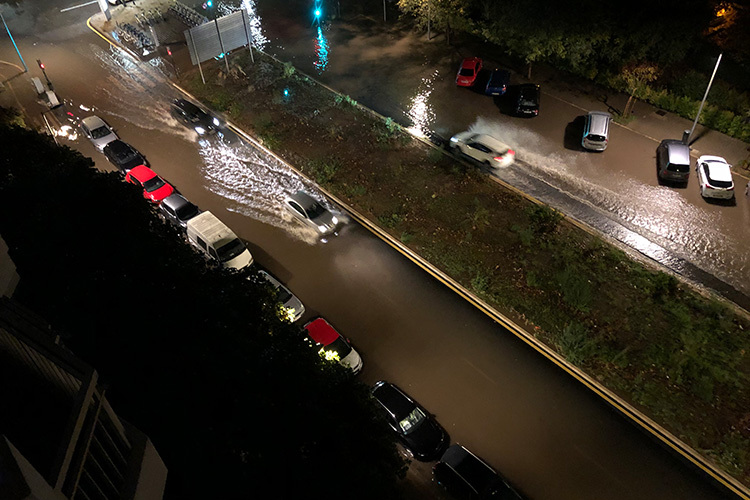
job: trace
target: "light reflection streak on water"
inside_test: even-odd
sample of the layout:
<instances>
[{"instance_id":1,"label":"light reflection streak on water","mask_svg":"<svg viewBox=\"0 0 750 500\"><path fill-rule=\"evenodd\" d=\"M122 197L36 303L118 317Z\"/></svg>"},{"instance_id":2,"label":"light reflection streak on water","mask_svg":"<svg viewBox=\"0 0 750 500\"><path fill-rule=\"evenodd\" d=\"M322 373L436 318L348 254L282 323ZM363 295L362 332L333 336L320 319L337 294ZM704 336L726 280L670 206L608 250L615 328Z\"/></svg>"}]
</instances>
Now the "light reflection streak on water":
<instances>
[{"instance_id":1,"label":"light reflection streak on water","mask_svg":"<svg viewBox=\"0 0 750 500\"><path fill-rule=\"evenodd\" d=\"M435 113L429 102L429 98L433 89L433 82L440 72L436 69L430 78L423 78L416 96L411 99L410 106L407 114L413 124L407 129L414 134L422 137L426 137L431 125L435 119Z\"/></svg>"},{"instance_id":2,"label":"light reflection streak on water","mask_svg":"<svg viewBox=\"0 0 750 500\"><path fill-rule=\"evenodd\" d=\"M264 51L269 41L264 35L261 24L262 21L256 10L255 0L242 0L240 6L219 2L217 5L217 10L221 17L232 13L243 8L247 13L248 21L248 31L252 40L252 46Z\"/></svg>"},{"instance_id":3,"label":"light reflection streak on water","mask_svg":"<svg viewBox=\"0 0 750 500\"><path fill-rule=\"evenodd\" d=\"M317 36L315 40L315 52L318 58L313 64L320 76L327 68L328 62L328 43L323 33L322 26L317 26Z\"/></svg>"},{"instance_id":4,"label":"light reflection streak on water","mask_svg":"<svg viewBox=\"0 0 750 500\"><path fill-rule=\"evenodd\" d=\"M750 292L748 273L750 269L750 255L745 248L745 243L738 238L729 238L722 230L728 226L722 219L733 215L728 212L713 212L689 202L677 191L668 187L648 185L620 174L603 171L591 162L589 158L575 153L555 153L553 147L536 133L493 120L481 117L468 129L473 132L488 134L506 143L517 152L517 158L522 161L524 174L537 178L578 200L596 209L634 234L625 237L623 241L658 260L659 254L649 242L664 248L673 254L694 264L746 293ZM658 261L669 266L672 262L667 259ZM609 234L619 238L623 234Z\"/></svg>"}]
</instances>

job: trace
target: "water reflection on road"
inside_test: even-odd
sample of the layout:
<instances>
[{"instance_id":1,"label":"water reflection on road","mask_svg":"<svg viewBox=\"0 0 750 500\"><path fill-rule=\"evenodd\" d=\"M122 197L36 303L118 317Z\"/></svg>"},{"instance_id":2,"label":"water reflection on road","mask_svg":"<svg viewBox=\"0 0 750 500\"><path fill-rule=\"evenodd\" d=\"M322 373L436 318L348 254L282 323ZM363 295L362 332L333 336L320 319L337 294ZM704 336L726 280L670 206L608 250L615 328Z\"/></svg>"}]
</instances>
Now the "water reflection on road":
<instances>
[{"instance_id":1,"label":"water reflection on road","mask_svg":"<svg viewBox=\"0 0 750 500\"><path fill-rule=\"evenodd\" d=\"M690 202L679 192L666 186L648 185L621 172L604 169L593 164L588 156L579 153L557 150L544 138L532 131L519 128L509 123L480 117L470 127L471 131L499 137L517 151L517 158L524 162L524 172L589 205L594 209L606 212L607 216L631 231L625 239L621 238L619 230L609 234L676 271L674 256L690 261L746 293L750 293L750 284L747 279L750 255L746 250L743 242L725 235L727 224L724 218L734 216L732 212L712 211ZM670 252L648 250L660 246Z\"/></svg>"}]
</instances>

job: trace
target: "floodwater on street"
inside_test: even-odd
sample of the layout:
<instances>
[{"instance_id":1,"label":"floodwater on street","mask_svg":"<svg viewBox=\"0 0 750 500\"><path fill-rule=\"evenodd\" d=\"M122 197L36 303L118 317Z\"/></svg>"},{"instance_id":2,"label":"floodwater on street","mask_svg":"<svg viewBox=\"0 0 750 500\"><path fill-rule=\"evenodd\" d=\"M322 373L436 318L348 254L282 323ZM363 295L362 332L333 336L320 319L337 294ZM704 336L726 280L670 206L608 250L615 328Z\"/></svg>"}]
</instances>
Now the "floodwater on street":
<instances>
[{"instance_id":1,"label":"floodwater on street","mask_svg":"<svg viewBox=\"0 0 750 500\"><path fill-rule=\"evenodd\" d=\"M571 145L568 135L584 112L543 92L540 115L532 120L508 116L506 98L490 98L477 91L455 87L454 77L461 58L470 54L446 53L444 40L427 43L424 37L393 35L381 27L381 19L359 19L357 25L338 21L327 21L328 63L325 73L316 72L315 49L309 38L316 28L308 26L305 15L277 11L275 0L258 0L271 53L386 116L390 116L419 135L425 136L432 132L445 139L465 129L490 133L515 149L527 175L540 180L608 217L620 227L611 236L632 235L624 241L628 245L636 235L661 248L661 255L669 255L661 263L680 272L680 266L673 264L684 259L750 297L750 256L745 243L750 240L750 200L744 196L745 180L735 176L736 205L703 200L699 194L697 179L693 171L687 188L662 185L656 179L655 154L656 142L613 123L608 150L603 153L580 152L580 133L576 143ZM606 233L608 224L596 228ZM491 62L485 61L485 68L491 68ZM673 131L677 139L682 131Z\"/></svg>"},{"instance_id":2,"label":"floodwater on street","mask_svg":"<svg viewBox=\"0 0 750 500\"><path fill-rule=\"evenodd\" d=\"M164 78L162 63L136 63L88 31L80 32L71 19L69 36L57 28L54 40L39 38L33 23L16 38L26 58L47 60L47 72L69 111L79 118L95 112L114 126L121 138L145 154L153 168L202 209L212 211L247 242L257 262L277 276L306 304L305 320L321 314L352 341L365 360L361 379L369 384L381 379L393 381L435 414L455 442L460 442L490 462L532 499L609 499L718 499L730 496L641 431L556 366L355 223L349 223L339 235L324 243L286 213L282 205L284 196L302 188L321 196L314 186L271 157L238 140L226 129L224 138L201 139L169 116L168 105L178 94ZM3 105L18 104L40 125L43 108L37 101L28 79L41 73L35 68L11 82L12 91L0 94ZM417 115L426 116L435 105L436 79L450 73L432 68L414 88L425 99L411 103ZM409 472L416 498L444 498L443 494L432 481L429 464L415 464ZM58 139L94 159L99 169L113 169L85 138ZM50 1L45 16L34 16L54 25L55 10L69 5L61 0ZM324 75L335 71L336 43L328 37L329 65ZM11 47L0 44L0 59L8 61L14 57ZM311 48L315 29L306 31ZM95 11L79 14L79 24Z\"/></svg>"}]
</instances>

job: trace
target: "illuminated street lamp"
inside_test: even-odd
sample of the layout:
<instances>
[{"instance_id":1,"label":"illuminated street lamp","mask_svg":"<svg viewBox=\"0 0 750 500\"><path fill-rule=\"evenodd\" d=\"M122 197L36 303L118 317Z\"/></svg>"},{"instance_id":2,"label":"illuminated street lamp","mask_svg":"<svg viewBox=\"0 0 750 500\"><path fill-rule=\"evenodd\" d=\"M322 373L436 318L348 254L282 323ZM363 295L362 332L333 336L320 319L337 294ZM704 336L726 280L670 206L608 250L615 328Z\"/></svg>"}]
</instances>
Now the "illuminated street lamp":
<instances>
[{"instance_id":1,"label":"illuminated street lamp","mask_svg":"<svg viewBox=\"0 0 750 500\"><path fill-rule=\"evenodd\" d=\"M697 124L698 120L703 108L715 76L724 53L720 53L705 93L702 100L698 111L691 129L683 134L683 142L687 145L689 145L691 137Z\"/></svg>"}]
</instances>

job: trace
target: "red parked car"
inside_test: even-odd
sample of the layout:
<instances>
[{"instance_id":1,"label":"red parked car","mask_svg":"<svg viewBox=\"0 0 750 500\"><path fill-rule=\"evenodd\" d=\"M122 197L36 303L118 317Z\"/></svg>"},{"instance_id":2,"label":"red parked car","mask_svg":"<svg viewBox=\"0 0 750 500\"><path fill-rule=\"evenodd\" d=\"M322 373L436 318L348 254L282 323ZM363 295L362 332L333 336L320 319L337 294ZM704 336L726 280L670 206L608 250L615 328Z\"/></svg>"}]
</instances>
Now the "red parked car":
<instances>
[{"instance_id":1,"label":"red parked car","mask_svg":"<svg viewBox=\"0 0 750 500\"><path fill-rule=\"evenodd\" d=\"M477 57L472 57L470 58L465 58L462 63L457 75L456 82L457 86L469 87L473 86L482 67L482 59Z\"/></svg>"},{"instance_id":2,"label":"red parked car","mask_svg":"<svg viewBox=\"0 0 750 500\"><path fill-rule=\"evenodd\" d=\"M128 171L125 178L125 181L143 188L143 197L157 204L174 192L174 188L160 177L152 170L143 165L135 167Z\"/></svg>"}]
</instances>

